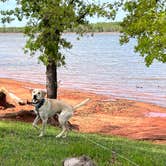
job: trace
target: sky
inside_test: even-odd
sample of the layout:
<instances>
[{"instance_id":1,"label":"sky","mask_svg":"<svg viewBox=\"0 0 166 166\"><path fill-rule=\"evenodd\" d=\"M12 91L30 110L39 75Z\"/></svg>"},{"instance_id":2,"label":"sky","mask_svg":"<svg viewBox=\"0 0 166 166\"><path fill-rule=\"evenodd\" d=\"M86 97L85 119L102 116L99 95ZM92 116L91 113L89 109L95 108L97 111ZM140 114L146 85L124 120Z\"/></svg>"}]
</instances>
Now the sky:
<instances>
[{"instance_id":1,"label":"sky","mask_svg":"<svg viewBox=\"0 0 166 166\"><path fill-rule=\"evenodd\" d=\"M11 0L7 1L4 5L4 3L0 2L0 10L11 9L13 9L15 6L15 0ZM26 22L26 20L24 20L20 22L16 20L10 23L11 24L6 24L7 27L20 27L25 26ZM95 17L91 18L88 18L88 19L91 23L102 22L110 22L113 20L107 20L104 18L100 18ZM113 21L122 21L123 17L124 19L125 13L121 10L120 10L117 15L115 20ZM116 0L85 0L90 3L92 1L94 1L102 3L107 2L112 2ZM0 27L4 26L2 25L4 24L0 23Z\"/></svg>"}]
</instances>

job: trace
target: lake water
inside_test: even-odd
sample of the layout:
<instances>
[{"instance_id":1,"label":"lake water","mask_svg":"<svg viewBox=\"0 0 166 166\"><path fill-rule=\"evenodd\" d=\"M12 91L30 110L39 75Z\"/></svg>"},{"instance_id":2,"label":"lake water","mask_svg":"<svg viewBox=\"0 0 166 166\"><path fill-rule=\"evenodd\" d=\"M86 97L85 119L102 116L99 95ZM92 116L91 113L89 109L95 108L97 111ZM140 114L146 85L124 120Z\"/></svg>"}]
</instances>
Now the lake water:
<instances>
[{"instance_id":1,"label":"lake water","mask_svg":"<svg viewBox=\"0 0 166 166\"><path fill-rule=\"evenodd\" d=\"M146 67L144 63L144 59L134 52L133 48L136 41L132 40L129 44L122 46L119 45L119 34L97 34L93 37L84 36L81 40L77 40L75 34L66 34L63 36L73 43L73 48L70 50L63 50L66 56L66 67L62 67L58 69L58 79L61 80L61 87L84 90L101 94L104 94L112 96L149 102L164 106L166 106L166 64L156 62L149 68ZM31 57L27 55L24 55L23 49L26 39L22 34L0 34L0 77L35 82L45 84L45 68L42 64L38 64L37 57Z\"/></svg>"}]
</instances>

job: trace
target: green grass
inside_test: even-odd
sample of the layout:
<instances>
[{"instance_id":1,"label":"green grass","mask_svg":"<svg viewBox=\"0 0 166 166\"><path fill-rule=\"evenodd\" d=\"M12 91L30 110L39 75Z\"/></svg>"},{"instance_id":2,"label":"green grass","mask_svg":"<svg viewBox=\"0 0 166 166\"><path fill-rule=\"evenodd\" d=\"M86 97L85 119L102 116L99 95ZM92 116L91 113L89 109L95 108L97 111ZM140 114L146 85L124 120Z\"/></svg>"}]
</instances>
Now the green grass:
<instances>
[{"instance_id":1,"label":"green grass","mask_svg":"<svg viewBox=\"0 0 166 166\"><path fill-rule=\"evenodd\" d=\"M38 131L33 128L30 124L26 123L5 121L0 121L0 165L5 166L61 166L63 159L68 157L75 156L79 156L84 154L89 156L100 166L110 166L110 163L112 156L111 150L113 150L117 153L127 158L141 166L166 166L166 146L162 145L155 145L150 143L138 141L132 141L127 139L116 137L108 137L99 135L91 134L87 134L77 133L71 132L66 139L58 139L54 137L60 130L53 127L47 126L47 134L42 138L38 138ZM129 165L133 165L129 162L116 155L116 161L114 165L131 166ZM89 141L89 139L109 148L110 150L99 147L101 146L96 145Z\"/></svg>"}]
</instances>

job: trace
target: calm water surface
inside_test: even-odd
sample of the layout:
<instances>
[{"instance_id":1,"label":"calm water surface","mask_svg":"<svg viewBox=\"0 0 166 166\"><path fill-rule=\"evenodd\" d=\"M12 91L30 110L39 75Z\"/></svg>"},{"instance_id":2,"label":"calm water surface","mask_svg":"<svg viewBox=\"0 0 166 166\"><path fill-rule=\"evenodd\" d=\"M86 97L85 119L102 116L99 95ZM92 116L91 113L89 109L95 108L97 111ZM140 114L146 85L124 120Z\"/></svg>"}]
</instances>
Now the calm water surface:
<instances>
[{"instance_id":1,"label":"calm water surface","mask_svg":"<svg viewBox=\"0 0 166 166\"><path fill-rule=\"evenodd\" d=\"M119 45L119 34L97 34L93 37L84 37L78 41L75 34L67 34L63 36L73 43L73 48L70 50L63 50L66 56L66 67L58 68L58 78L62 81L60 86L63 87L73 89L79 89L102 94L111 95L124 98L133 99L155 103L161 105L166 106L166 64L163 64L156 62L149 68L145 66L143 58L133 52L135 41L133 40L128 44L124 46ZM22 34L0 34L0 77L11 78L28 81L41 83L45 84L45 67L41 64L38 63L37 57L31 57L27 55L24 55L23 49L26 39Z\"/></svg>"}]
</instances>

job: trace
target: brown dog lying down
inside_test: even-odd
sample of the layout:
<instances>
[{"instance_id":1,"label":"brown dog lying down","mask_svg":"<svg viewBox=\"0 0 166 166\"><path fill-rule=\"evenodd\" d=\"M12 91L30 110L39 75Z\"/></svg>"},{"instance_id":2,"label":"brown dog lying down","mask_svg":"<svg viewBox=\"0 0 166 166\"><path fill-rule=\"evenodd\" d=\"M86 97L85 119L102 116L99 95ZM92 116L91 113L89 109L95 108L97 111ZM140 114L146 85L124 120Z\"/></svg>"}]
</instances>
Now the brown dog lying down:
<instances>
[{"instance_id":1,"label":"brown dog lying down","mask_svg":"<svg viewBox=\"0 0 166 166\"><path fill-rule=\"evenodd\" d=\"M62 128L62 129L61 133L56 136L58 138L64 136L62 137L66 137L69 129L67 124L68 120L72 117L73 113L73 111L84 105L90 100L89 98L83 101L77 105L73 107L67 104L62 101L54 99L51 99L45 98L46 93L43 91L39 89L34 89L32 92L32 102L35 107L35 110L34 110L37 115L33 123L33 126L38 129L37 123L41 118L42 122L42 128L39 137L41 137L45 134L44 133L48 118L51 117L53 117L56 113L58 116L58 120Z\"/></svg>"}]
</instances>

